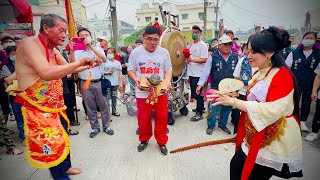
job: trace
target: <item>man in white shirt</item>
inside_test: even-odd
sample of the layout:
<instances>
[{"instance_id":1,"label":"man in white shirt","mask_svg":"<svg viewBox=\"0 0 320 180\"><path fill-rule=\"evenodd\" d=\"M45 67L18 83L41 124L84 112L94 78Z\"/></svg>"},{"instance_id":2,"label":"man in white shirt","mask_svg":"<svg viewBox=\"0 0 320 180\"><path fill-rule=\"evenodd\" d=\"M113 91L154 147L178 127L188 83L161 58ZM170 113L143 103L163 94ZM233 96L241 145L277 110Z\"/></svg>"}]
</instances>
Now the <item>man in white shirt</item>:
<instances>
[{"instance_id":1,"label":"man in white shirt","mask_svg":"<svg viewBox=\"0 0 320 180\"><path fill-rule=\"evenodd\" d=\"M92 130L90 133L90 138L94 138L100 131L100 125L98 120L97 111L97 107L99 107L101 113L102 119L103 131L110 135L114 134L113 130L110 127L110 115L109 108L104 97L102 93L101 84L101 80L103 73L103 64L90 70L86 70L79 73L79 78L81 81L81 88L83 96L84 103L86 107ZM78 31L77 36L85 38L84 42L86 46L86 50L79 50L75 51L75 60L78 61L82 58L86 56L93 57L94 59L99 58L104 62L106 62L106 57L103 51L94 47L91 43L91 32L87 29L83 28ZM91 82L88 89L84 89L83 86L86 80L88 80L91 71L92 77Z\"/></svg>"},{"instance_id":2,"label":"man in white shirt","mask_svg":"<svg viewBox=\"0 0 320 180\"><path fill-rule=\"evenodd\" d=\"M189 43L188 50L189 48L191 54L190 58L185 59L188 63L188 70L187 68L188 75L190 79L191 97L196 99L197 103L196 108L196 115L190 119L190 121L195 122L203 119L202 115L203 113L204 107L204 103L203 96L201 96L201 93L199 94L196 93L197 84L204 68L204 66L208 58L208 50L207 46L204 41L201 40L202 35L202 31L199 26L195 25L192 28L192 36L193 42Z\"/></svg>"},{"instance_id":3,"label":"man in white shirt","mask_svg":"<svg viewBox=\"0 0 320 180\"><path fill-rule=\"evenodd\" d=\"M158 97L158 102L152 105L146 102L149 92L140 90L140 78L143 76L147 78L153 74L159 75L161 79L163 79L170 85L172 74L172 68L170 56L168 51L158 45L160 38L160 32L157 28L152 26L148 26L145 31L143 37L143 45L133 50L129 58L128 74L131 79L135 82L136 87L136 96L138 123L140 133L139 134L139 141L141 142L138 148L138 152L142 151L147 147L149 140L152 136L152 128L151 113L153 108L155 112L155 128L154 130L155 138L159 146L160 150L163 155L167 155L168 151L166 147L166 144L168 140L166 133L168 117L168 98L167 94L160 94Z\"/></svg>"}]
</instances>

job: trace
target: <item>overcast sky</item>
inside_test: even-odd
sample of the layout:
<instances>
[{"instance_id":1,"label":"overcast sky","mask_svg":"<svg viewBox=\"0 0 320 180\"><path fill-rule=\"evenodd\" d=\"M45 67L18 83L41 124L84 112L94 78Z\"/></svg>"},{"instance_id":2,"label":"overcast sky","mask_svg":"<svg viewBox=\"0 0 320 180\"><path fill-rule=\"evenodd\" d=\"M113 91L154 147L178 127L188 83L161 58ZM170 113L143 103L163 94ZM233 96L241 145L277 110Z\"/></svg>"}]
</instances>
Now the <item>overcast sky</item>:
<instances>
[{"instance_id":1,"label":"overcast sky","mask_svg":"<svg viewBox=\"0 0 320 180\"><path fill-rule=\"evenodd\" d=\"M254 27L254 25L260 25L264 26L275 25L285 25L288 29L291 23L293 28L300 26L301 22L304 22L306 11L313 9L320 8L320 0L219 0L220 12L218 19L223 18L225 23L225 27L229 29L238 30L239 28L242 30L247 30ZM136 26L136 22L135 13L142 3L147 2L151 3L154 2L165 2L165 0L117 0L117 11L118 19L126 21ZM102 19L105 15L106 10L108 6L109 0L82 0L83 5L87 7L87 15L89 19L96 13L98 17ZM171 2L177 4L184 4L202 2L205 0L167 0L167 2ZM209 0L207 1L213 4L213 0ZM208 14L208 16L213 15L214 14ZM214 0L215 4L217 0ZM316 17L320 20L320 17Z\"/></svg>"}]
</instances>

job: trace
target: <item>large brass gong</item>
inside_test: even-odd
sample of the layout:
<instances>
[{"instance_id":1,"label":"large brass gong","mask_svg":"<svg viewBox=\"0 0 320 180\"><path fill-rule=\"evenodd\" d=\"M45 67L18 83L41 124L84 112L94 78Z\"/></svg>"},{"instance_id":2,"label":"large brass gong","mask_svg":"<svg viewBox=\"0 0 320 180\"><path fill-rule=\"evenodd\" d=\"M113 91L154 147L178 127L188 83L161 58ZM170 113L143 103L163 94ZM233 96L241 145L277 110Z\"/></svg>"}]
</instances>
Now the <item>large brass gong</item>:
<instances>
[{"instance_id":1,"label":"large brass gong","mask_svg":"<svg viewBox=\"0 0 320 180\"><path fill-rule=\"evenodd\" d=\"M181 75L181 74L185 68L185 59L183 53L183 51L186 47L186 41L184 36L178 31L176 31L172 30L171 32L165 31L162 36L161 39L161 47L162 47L168 50L170 54L172 65L173 70L172 71L172 75L173 77L177 77Z\"/></svg>"}]
</instances>

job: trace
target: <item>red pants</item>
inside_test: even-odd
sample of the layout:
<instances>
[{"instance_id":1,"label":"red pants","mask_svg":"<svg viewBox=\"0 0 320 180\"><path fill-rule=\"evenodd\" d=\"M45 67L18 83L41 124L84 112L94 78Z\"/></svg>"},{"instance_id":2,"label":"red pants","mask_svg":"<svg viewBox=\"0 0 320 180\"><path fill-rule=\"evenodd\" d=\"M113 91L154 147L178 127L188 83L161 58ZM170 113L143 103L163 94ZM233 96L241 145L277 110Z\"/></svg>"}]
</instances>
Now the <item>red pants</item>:
<instances>
[{"instance_id":1,"label":"red pants","mask_svg":"<svg viewBox=\"0 0 320 180\"><path fill-rule=\"evenodd\" d=\"M152 136L152 123L151 118L152 120L151 113L153 108L155 111L155 123L154 134L158 144L160 145L164 145L166 144L168 140L168 135L167 137L166 133L168 118L168 97L166 94L158 97L158 102L153 105L147 104L145 103L146 99L144 98L137 98L136 100L137 106L138 124L140 133L139 137L139 141L148 141Z\"/></svg>"}]
</instances>

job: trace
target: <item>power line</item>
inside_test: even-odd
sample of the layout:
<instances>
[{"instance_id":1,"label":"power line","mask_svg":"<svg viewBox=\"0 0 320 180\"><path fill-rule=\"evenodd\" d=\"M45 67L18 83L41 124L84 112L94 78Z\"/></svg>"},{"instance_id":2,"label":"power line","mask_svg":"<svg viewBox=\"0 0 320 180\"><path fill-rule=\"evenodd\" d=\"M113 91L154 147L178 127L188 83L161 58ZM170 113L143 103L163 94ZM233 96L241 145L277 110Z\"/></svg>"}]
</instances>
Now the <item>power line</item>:
<instances>
[{"instance_id":1,"label":"power line","mask_svg":"<svg viewBox=\"0 0 320 180\"><path fill-rule=\"evenodd\" d=\"M85 5L81 4L85 7L90 7L101 3L105 1L106 0L101 0L101 1L88 5Z\"/></svg>"},{"instance_id":2,"label":"power line","mask_svg":"<svg viewBox=\"0 0 320 180\"><path fill-rule=\"evenodd\" d=\"M118 0L116 1L122 3L136 6L140 6L140 5L128 2Z\"/></svg>"},{"instance_id":3,"label":"power line","mask_svg":"<svg viewBox=\"0 0 320 180\"><path fill-rule=\"evenodd\" d=\"M99 29L101 29L106 18L109 11L110 4L108 2L108 6L107 7L103 18Z\"/></svg>"},{"instance_id":4,"label":"power line","mask_svg":"<svg viewBox=\"0 0 320 180\"><path fill-rule=\"evenodd\" d=\"M222 14L220 11L219 14L223 17L227 18L228 19L239 26L243 28L248 28L238 23L227 16Z\"/></svg>"},{"instance_id":5,"label":"power line","mask_svg":"<svg viewBox=\"0 0 320 180\"><path fill-rule=\"evenodd\" d=\"M229 3L230 3L230 4L243 10L250 13L263 17L268 18L274 19L276 18L272 17L260 14L254 12L247 9L241 7L235 4L228 0L225 1Z\"/></svg>"},{"instance_id":6,"label":"power line","mask_svg":"<svg viewBox=\"0 0 320 180\"><path fill-rule=\"evenodd\" d=\"M223 9L226 3L226 0L224 0L224 3L223 1L221 8L220 6L220 11Z\"/></svg>"}]
</instances>

